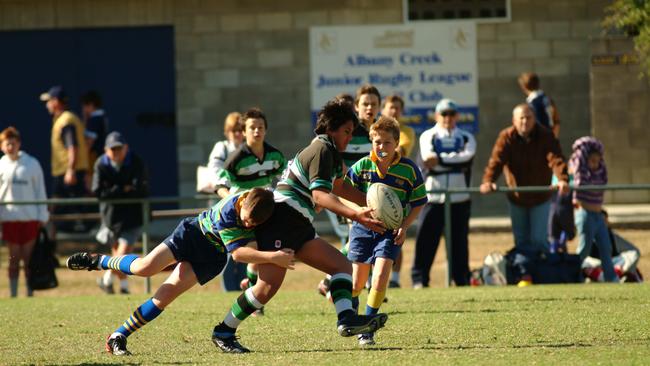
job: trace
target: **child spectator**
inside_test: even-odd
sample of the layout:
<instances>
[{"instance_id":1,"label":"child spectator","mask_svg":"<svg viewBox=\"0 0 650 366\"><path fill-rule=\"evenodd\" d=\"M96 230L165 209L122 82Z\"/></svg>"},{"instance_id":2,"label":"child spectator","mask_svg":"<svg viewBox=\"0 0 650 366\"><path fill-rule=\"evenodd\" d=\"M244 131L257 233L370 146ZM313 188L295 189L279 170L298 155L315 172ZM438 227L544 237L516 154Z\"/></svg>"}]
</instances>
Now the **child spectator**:
<instances>
[{"instance_id":1,"label":"child spectator","mask_svg":"<svg viewBox=\"0 0 650 366\"><path fill-rule=\"evenodd\" d=\"M609 237L605 220L602 214L603 191L587 191L575 190L574 195L574 204L576 205L575 218L577 233L579 240L577 252L582 261L590 254L593 243L598 247L605 281L610 282L617 282L618 278L612 262L612 244ZM602 143L594 137L586 136L575 141L572 147L573 152L569 162L569 167L574 177L574 187L579 188L586 185L607 185L607 169L603 158L604 150Z\"/></svg>"},{"instance_id":2,"label":"child spectator","mask_svg":"<svg viewBox=\"0 0 650 366\"><path fill-rule=\"evenodd\" d=\"M4 202L32 200L46 200L46 196L42 170L40 164L35 158L20 150L21 140L18 130L13 127L9 127L0 132L0 148L5 155L0 159L0 201ZM45 205L8 205L0 205L0 220L2 224L3 239L9 250L9 269L10 297L17 297L18 280L21 260L25 273L25 278L29 276L28 267L34 245L38 236L40 226L45 224L49 218L49 214ZM27 286L27 296L32 296L32 290Z\"/></svg>"},{"instance_id":3,"label":"child spectator","mask_svg":"<svg viewBox=\"0 0 650 366\"><path fill-rule=\"evenodd\" d=\"M606 225L612 247L612 260L615 272L621 277L621 282L643 282L642 276L636 267L640 257L640 252L638 248L628 241L613 231L610 225L607 211L603 209L602 212ZM589 256L584 260L582 265L585 275L593 281L603 281L603 274L598 246L592 246Z\"/></svg>"}]
</instances>

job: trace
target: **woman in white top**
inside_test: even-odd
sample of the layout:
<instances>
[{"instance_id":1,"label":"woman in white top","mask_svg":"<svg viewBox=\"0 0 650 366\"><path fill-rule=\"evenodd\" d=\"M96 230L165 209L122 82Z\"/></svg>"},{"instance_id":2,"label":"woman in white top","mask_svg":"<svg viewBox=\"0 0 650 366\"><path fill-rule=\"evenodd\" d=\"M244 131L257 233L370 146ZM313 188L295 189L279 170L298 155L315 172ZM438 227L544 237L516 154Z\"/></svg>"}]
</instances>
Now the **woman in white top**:
<instances>
[{"instance_id":1,"label":"woman in white top","mask_svg":"<svg viewBox=\"0 0 650 366\"><path fill-rule=\"evenodd\" d=\"M219 171L223 169L226 159L244 142L244 126L241 120L241 114L237 112L231 112L226 117L224 125L224 134L227 140L220 141L215 144L210 154L208 164L212 181L216 183L219 175Z\"/></svg>"},{"instance_id":2,"label":"woman in white top","mask_svg":"<svg viewBox=\"0 0 650 366\"><path fill-rule=\"evenodd\" d=\"M40 164L35 158L20 150L21 141L19 132L13 127L8 127L0 133L0 147L4 155L0 160L0 202L39 200L46 200L46 196L42 170ZM22 260L26 279L28 274L28 265L35 242L38 236L40 226L48 221L49 214L45 205L9 205L0 205L0 220L2 224L3 239L9 249L9 267L10 293L12 297L17 297L17 292L20 261ZM27 297L32 295L31 289L27 287Z\"/></svg>"}]
</instances>

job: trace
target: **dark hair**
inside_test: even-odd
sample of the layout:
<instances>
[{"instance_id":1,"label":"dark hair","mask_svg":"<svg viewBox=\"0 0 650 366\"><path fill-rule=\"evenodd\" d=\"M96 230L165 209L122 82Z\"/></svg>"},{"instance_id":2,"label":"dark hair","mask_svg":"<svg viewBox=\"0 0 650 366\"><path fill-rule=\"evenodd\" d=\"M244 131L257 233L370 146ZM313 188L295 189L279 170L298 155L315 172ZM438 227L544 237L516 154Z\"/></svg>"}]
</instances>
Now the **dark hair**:
<instances>
[{"instance_id":1,"label":"dark hair","mask_svg":"<svg viewBox=\"0 0 650 366\"><path fill-rule=\"evenodd\" d=\"M398 102L403 110L405 106L405 104L403 99L401 96L395 94L387 96L384 101L384 106L388 103L397 104Z\"/></svg>"},{"instance_id":2,"label":"dark hair","mask_svg":"<svg viewBox=\"0 0 650 366\"><path fill-rule=\"evenodd\" d=\"M102 106L102 99L99 93L93 90L90 90L81 96L81 101L82 105L92 104L95 108L101 108Z\"/></svg>"},{"instance_id":3,"label":"dark hair","mask_svg":"<svg viewBox=\"0 0 650 366\"><path fill-rule=\"evenodd\" d=\"M265 129L268 129L268 125L267 120L265 115L260 108L256 107L253 107L246 111L242 116L241 120L245 125L246 120L249 119L262 119L264 122Z\"/></svg>"},{"instance_id":4,"label":"dark hair","mask_svg":"<svg viewBox=\"0 0 650 366\"><path fill-rule=\"evenodd\" d=\"M275 203L274 200L273 192L262 188L254 188L248 192L241 206L251 211L250 212L250 219L256 224L260 224L269 219L273 212Z\"/></svg>"},{"instance_id":5,"label":"dark hair","mask_svg":"<svg viewBox=\"0 0 650 366\"><path fill-rule=\"evenodd\" d=\"M540 81L538 75L532 72L525 72L520 75L518 79L519 85L527 90L531 91L538 90L540 87Z\"/></svg>"},{"instance_id":6,"label":"dark hair","mask_svg":"<svg viewBox=\"0 0 650 366\"><path fill-rule=\"evenodd\" d=\"M15 139L19 141L20 142L21 140L19 131L14 127L10 126L1 131L0 134L0 142L10 139Z\"/></svg>"},{"instance_id":7,"label":"dark hair","mask_svg":"<svg viewBox=\"0 0 650 366\"><path fill-rule=\"evenodd\" d=\"M381 101L381 96L377 88L374 86L370 84L365 84L363 85L357 89L356 93L355 102L355 106L359 102L362 95L367 94L376 95L378 99L378 101Z\"/></svg>"},{"instance_id":8,"label":"dark hair","mask_svg":"<svg viewBox=\"0 0 650 366\"><path fill-rule=\"evenodd\" d=\"M337 95L336 95L335 99L345 101L351 104L354 104L355 100L353 96L347 93L341 93Z\"/></svg>"},{"instance_id":9,"label":"dark hair","mask_svg":"<svg viewBox=\"0 0 650 366\"><path fill-rule=\"evenodd\" d=\"M316 127L314 131L317 134L324 134L328 131L334 131L347 122L351 120L355 128L360 123L355 112L352 104L341 99L334 99L327 102L319 112L318 114Z\"/></svg>"}]
</instances>

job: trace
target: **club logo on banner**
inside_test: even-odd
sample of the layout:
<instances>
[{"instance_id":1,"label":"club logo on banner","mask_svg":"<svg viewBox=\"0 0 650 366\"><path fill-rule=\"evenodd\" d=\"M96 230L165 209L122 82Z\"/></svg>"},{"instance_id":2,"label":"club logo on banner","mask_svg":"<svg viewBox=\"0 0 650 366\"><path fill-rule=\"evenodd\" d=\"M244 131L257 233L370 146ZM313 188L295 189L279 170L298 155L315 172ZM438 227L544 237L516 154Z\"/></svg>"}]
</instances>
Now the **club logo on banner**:
<instances>
[{"instance_id":1,"label":"club logo on banner","mask_svg":"<svg viewBox=\"0 0 650 366\"><path fill-rule=\"evenodd\" d=\"M402 122L415 129L418 134L434 125L434 106L441 98L451 98L458 104L460 115L458 126L474 133L478 132L478 85L476 33L475 23L461 21L420 24L369 26L310 27L311 93L312 122L315 122L317 113L324 104L338 94L347 93L353 95L358 87L365 83L373 84L378 88L383 97L393 94L402 95L406 105Z\"/></svg>"}]
</instances>

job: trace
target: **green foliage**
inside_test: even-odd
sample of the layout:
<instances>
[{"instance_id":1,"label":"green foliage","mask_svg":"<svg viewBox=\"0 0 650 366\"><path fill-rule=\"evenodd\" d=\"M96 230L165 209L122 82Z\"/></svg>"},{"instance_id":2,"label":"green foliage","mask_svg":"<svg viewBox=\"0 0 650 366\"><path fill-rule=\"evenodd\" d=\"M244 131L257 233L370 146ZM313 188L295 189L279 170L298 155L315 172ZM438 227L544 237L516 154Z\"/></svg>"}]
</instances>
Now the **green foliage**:
<instances>
[{"instance_id":1,"label":"green foliage","mask_svg":"<svg viewBox=\"0 0 650 366\"><path fill-rule=\"evenodd\" d=\"M210 341L211 328L221 320L237 293L188 293L177 300L155 320L130 337L128 346L134 356L118 357L103 353L104 338L120 325L146 297L145 295L115 296L38 297L0 300L0 318L2 333L0 344L1 364L126 364L285 365L405 365L460 364L518 365L529 364L650 364L650 308L647 303L650 293L649 285L624 285L592 284L588 285L465 288L412 290L408 289L391 289L388 294L389 302L381 308L390 315L387 326L376 334L377 345L369 349L358 348L355 337L345 338L336 335L334 307L312 291L281 291L266 308L266 317L247 319L239 329L240 342L255 352L245 355L226 355L217 350Z\"/></svg>"},{"instance_id":2,"label":"green foliage","mask_svg":"<svg viewBox=\"0 0 650 366\"><path fill-rule=\"evenodd\" d=\"M636 51L638 52L639 58L646 75L650 75L650 1L646 0L616 0L606 10L607 15L603 23L606 28L613 28L621 31L627 35L633 37Z\"/></svg>"}]
</instances>

